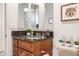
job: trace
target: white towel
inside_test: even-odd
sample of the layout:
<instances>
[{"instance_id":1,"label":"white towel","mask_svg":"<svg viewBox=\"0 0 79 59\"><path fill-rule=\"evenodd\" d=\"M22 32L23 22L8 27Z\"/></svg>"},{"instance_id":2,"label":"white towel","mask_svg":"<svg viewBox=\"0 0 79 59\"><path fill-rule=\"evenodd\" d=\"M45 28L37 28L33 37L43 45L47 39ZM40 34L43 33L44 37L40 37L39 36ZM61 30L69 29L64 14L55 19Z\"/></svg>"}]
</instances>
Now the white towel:
<instances>
[{"instance_id":1,"label":"white towel","mask_svg":"<svg viewBox=\"0 0 79 59\"><path fill-rule=\"evenodd\" d=\"M49 54L45 54L42 56L49 56Z\"/></svg>"}]
</instances>

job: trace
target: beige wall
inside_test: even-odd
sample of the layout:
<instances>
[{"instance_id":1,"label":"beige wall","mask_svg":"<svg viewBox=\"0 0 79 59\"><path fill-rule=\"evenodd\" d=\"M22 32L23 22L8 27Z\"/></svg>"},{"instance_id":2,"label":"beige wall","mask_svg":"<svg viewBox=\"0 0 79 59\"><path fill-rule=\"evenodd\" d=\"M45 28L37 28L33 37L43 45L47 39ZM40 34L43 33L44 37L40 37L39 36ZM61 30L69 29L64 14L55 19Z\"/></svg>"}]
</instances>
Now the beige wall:
<instances>
[{"instance_id":1,"label":"beige wall","mask_svg":"<svg viewBox=\"0 0 79 59\"><path fill-rule=\"evenodd\" d=\"M4 4L2 3L0 3L0 51L4 51L5 49L5 36L4 38L5 34L4 36L5 32L5 26L4 28L5 24L5 11Z\"/></svg>"},{"instance_id":2,"label":"beige wall","mask_svg":"<svg viewBox=\"0 0 79 59\"><path fill-rule=\"evenodd\" d=\"M73 38L70 40L77 40L78 39L79 41L79 21L65 22L61 22L61 5L62 5L64 4L55 3L54 6L54 41L55 47L54 45L55 49L54 54L55 52L57 56L58 55L58 51L56 47L57 47L58 43L58 40L62 38L63 36L67 39L64 40L68 40L69 38Z\"/></svg>"},{"instance_id":3,"label":"beige wall","mask_svg":"<svg viewBox=\"0 0 79 59\"><path fill-rule=\"evenodd\" d=\"M18 25L17 27L18 21L18 4L16 3L10 3L6 4L6 35L7 33L6 42L6 55L12 55L13 54L12 51L13 39L12 41L11 31L16 30L17 30Z\"/></svg>"}]
</instances>

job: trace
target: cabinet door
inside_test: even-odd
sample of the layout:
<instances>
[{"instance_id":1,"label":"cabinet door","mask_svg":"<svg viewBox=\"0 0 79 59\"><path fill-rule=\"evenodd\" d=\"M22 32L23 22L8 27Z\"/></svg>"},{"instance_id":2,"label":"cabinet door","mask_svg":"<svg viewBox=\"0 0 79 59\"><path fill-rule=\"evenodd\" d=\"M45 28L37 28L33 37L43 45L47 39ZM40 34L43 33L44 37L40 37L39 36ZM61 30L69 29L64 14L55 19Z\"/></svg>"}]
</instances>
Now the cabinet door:
<instances>
[{"instance_id":1,"label":"cabinet door","mask_svg":"<svg viewBox=\"0 0 79 59\"><path fill-rule=\"evenodd\" d=\"M33 45L33 50L34 52L33 51L34 56L40 56L41 55L40 48L40 41L36 42L34 42Z\"/></svg>"},{"instance_id":2,"label":"cabinet door","mask_svg":"<svg viewBox=\"0 0 79 59\"><path fill-rule=\"evenodd\" d=\"M32 56L33 54L27 51L20 49L19 50L19 56Z\"/></svg>"},{"instance_id":3,"label":"cabinet door","mask_svg":"<svg viewBox=\"0 0 79 59\"><path fill-rule=\"evenodd\" d=\"M45 40L41 41L40 48L41 46L41 52L44 53L49 53L47 54L52 55L52 40L50 39ZM43 51L45 52L42 52Z\"/></svg>"},{"instance_id":4,"label":"cabinet door","mask_svg":"<svg viewBox=\"0 0 79 59\"><path fill-rule=\"evenodd\" d=\"M52 40L49 39L41 41L41 50L47 50L52 48Z\"/></svg>"}]
</instances>

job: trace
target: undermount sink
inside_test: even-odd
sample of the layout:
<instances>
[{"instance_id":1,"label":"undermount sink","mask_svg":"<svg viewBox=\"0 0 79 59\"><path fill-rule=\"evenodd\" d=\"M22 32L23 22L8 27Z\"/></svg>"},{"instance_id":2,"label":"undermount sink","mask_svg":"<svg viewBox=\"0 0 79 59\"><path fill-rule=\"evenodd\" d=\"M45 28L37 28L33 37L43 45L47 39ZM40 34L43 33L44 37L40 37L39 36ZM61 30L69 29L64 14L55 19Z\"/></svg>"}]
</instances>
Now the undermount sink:
<instances>
[{"instance_id":1,"label":"undermount sink","mask_svg":"<svg viewBox=\"0 0 79 59\"><path fill-rule=\"evenodd\" d=\"M25 39L37 40L43 39L45 38L34 36L19 36L20 38Z\"/></svg>"},{"instance_id":2,"label":"undermount sink","mask_svg":"<svg viewBox=\"0 0 79 59\"><path fill-rule=\"evenodd\" d=\"M27 39L36 39L37 40L42 38L40 37L33 37L35 36L31 37L28 37L26 36Z\"/></svg>"}]
</instances>

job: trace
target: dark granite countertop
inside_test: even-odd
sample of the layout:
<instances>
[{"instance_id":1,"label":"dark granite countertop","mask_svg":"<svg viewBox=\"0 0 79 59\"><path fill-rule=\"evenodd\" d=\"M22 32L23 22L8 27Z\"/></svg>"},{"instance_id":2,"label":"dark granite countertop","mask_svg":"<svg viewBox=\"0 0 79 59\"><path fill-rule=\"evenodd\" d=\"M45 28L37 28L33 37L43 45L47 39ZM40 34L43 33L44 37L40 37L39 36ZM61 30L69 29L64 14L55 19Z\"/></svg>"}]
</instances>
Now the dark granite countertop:
<instances>
[{"instance_id":1,"label":"dark granite countertop","mask_svg":"<svg viewBox=\"0 0 79 59\"><path fill-rule=\"evenodd\" d=\"M13 39L17 39L18 41L18 39L24 41L35 42L45 40L49 39L50 38L45 38L33 39L29 39L25 37L21 36L12 36Z\"/></svg>"}]
</instances>

